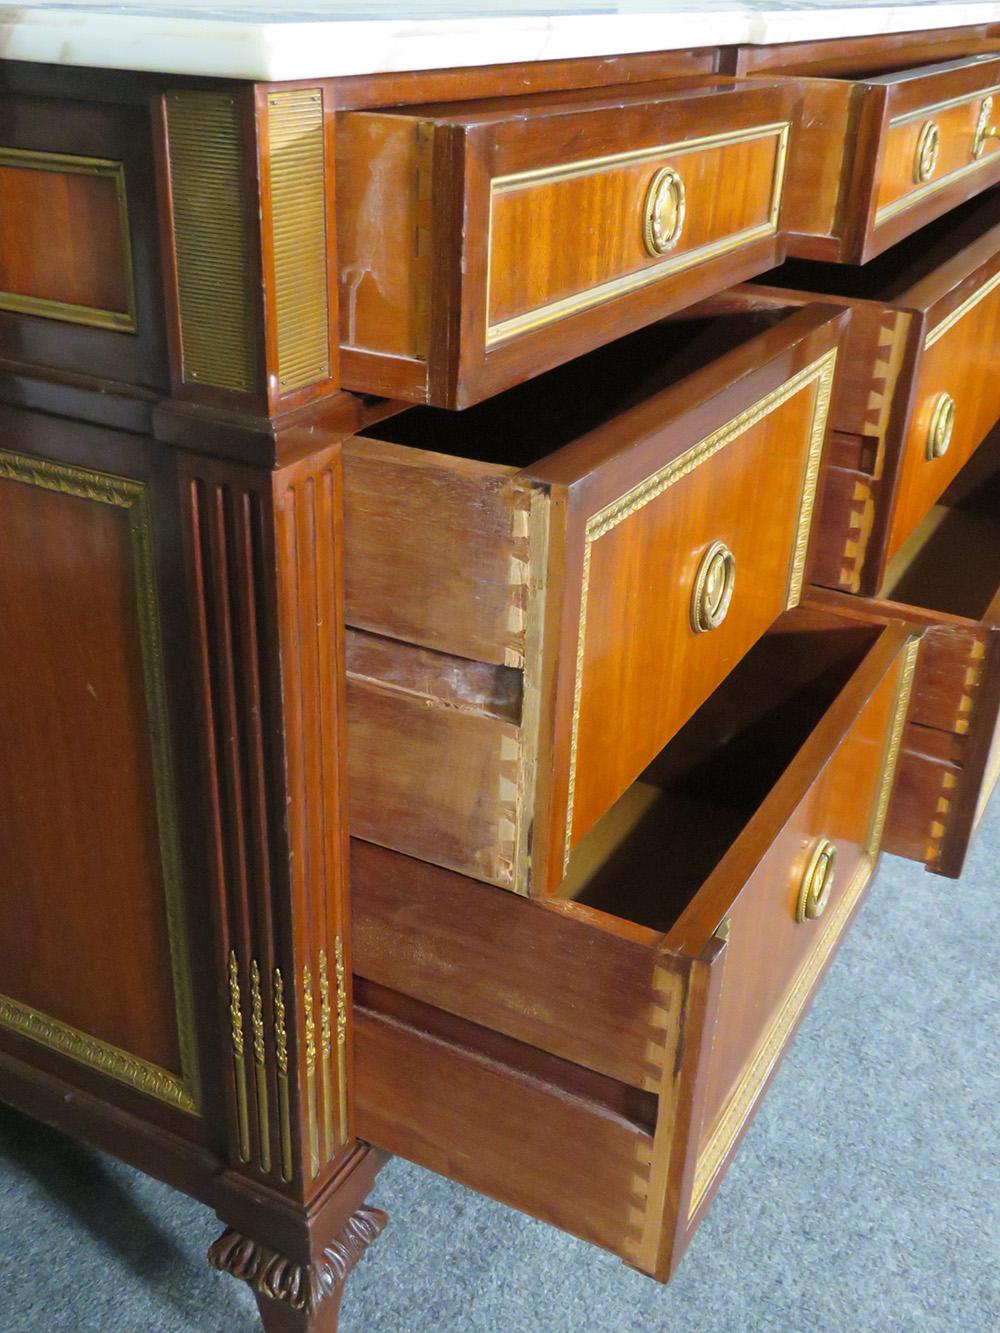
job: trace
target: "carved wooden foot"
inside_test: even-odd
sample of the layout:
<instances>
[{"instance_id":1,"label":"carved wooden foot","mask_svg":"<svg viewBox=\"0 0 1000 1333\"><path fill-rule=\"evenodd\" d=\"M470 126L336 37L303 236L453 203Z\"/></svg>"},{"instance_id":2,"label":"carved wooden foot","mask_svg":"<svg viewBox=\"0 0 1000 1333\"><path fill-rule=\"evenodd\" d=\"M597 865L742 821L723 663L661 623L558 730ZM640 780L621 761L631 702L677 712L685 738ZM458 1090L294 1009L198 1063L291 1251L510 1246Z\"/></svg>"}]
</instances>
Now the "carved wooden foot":
<instances>
[{"instance_id":1,"label":"carved wooden foot","mask_svg":"<svg viewBox=\"0 0 1000 1333\"><path fill-rule=\"evenodd\" d=\"M387 1213L364 1204L348 1218L334 1238L325 1243L307 1264L293 1261L229 1228L209 1249L209 1259L214 1267L248 1283L254 1291L266 1333L336 1333L344 1282L370 1245L378 1238L388 1221Z\"/></svg>"}]
</instances>

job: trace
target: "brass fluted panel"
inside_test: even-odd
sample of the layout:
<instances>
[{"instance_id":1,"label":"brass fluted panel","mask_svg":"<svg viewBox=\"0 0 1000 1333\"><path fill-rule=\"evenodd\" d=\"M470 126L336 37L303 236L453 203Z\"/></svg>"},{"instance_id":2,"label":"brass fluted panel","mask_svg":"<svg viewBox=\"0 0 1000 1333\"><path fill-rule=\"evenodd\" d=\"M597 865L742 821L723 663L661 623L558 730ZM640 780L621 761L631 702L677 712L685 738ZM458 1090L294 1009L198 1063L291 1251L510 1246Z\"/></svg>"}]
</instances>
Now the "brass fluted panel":
<instances>
[{"instance_id":1,"label":"brass fluted panel","mask_svg":"<svg viewBox=\"0 0 1000 1333\"><path fill-rule=\"evenodd\" d=\"M275 303L279 383L282 393L316 383L330 376L328 274L327 269L323 110L321 90L314 88L275 92L268 96L268 137L270 170Z\"/></svg>"},{"instance_id":2,"label":"brass fluted panel","mask_svg":"<svg viewBox=\"0 0 1000 1333\"><path fill-rule=\"evenodd\" d=\"M245 392L254 386L254 353L252 297L248 278L246 185L240 110L234 95L188 91L169 93L166 100L170 174L184 381Z\"/></svg>"}]
</instances>

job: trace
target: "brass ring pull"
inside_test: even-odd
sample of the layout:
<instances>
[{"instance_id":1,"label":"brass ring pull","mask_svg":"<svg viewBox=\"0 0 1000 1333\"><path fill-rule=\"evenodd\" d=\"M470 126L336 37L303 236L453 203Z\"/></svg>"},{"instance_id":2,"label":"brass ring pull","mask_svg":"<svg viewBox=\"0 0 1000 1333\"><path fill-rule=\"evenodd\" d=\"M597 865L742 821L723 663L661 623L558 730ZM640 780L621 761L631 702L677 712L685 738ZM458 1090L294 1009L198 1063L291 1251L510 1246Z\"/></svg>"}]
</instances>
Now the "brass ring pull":
<instances>
[{"instance_id":1,"label":"brass ring pull","mask_svg":"<svg viewBox=\"0 0 1000 1333\"><path fill-rule=\"evenodd\" d=\"M929 462L943 457L947 452L951 442L954 427L955 403L950 394L942 391L935 400L929 424L926 447L926 456Z\"/></svg>"},{"instance_id":2,"label":"brass ring pull","mask_svg":"<svg viewBox=\"0 0 1000 1333\"><path fill-rule=\"evenodd\" d=\"M686 191L680 175L671 167L663 167L653 176L646 194L644 210L644 240L646 248L650 255L658 257L669 251L677 244L684 226L686 206Z\"/></svg>"},{"instance_id":3,"label":"brass ring pull","mask_svg":"<svg viewBox=\"0 0 1000 1333\"><path fill-rule=\"evenodd\" d=\"M938 162L940 147L940 128L934 120L928 120L922 127L918 138L914 163L914 180L919 184L928 181L934 173Z\"/></svg>"},{"instance_id":4,"label":"brass ring pull","mask_svg":"<svg viewBox=\"0 0 1000 1333\"><path fill-rule=\"evenodd\" d=\"M731 602L735 579L735 558L727 546L721 541L715 541L706 551L700 563L694 584L691 602L691 626L695 633L702 633L715 629L725 620Z\"/></svg>"},{"instance_id":5,"label":"brass ring pull","mask_svg":"<svg viewBox=\"0 0 1000 1333\"><path fill-rule=\"evenodd\" d=\"M972 159L979 159L984 152L987 140L991 138L1000 138L1000 129L990 124L994 107L994 96L987 96L981 104L973 139L972 150Z\"/></svg>"},{"instance_id":6,"label":"brass ring pull","mask_svg":"<svg viewBox=\"0 0 1000 1333\"><path fill-rule=\"evenodd\" d=\"M828 904L834 883L837 852L835 844L826 838L820 838L813 848L800 885L796 911L796 920L800 922L821 917Z\"/></svg>"}]
</instances>

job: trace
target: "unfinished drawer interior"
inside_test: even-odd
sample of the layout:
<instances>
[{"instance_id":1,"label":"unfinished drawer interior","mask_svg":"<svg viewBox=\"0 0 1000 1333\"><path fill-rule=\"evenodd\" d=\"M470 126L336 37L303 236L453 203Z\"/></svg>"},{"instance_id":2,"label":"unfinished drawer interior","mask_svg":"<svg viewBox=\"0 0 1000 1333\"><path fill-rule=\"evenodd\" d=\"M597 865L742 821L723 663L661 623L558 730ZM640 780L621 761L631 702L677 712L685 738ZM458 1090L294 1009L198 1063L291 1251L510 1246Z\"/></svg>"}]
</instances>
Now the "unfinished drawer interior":
<instances>
[{"instance_id":1,"label":"unfinished drawer interior","mask_svg":"<svg viewBox=\"0 0 1000 1333\"><path fill-rule=\"evenodd\" d=\"M1000 703L1000 432L994 432L889 565L882 599L858 602L858 609L885 617L902 616L926 624L914 694L886 836L888 850L921 861L940 874L959 876L973 836L1000 774L1000 747L996 744Z\"/></svg>"},{"instance_id":2,"label":"unfinished drawer interior","mask_svg":"<svg viewBox=\"0 0 1000 1333\"><path fill-rule=\"evenodd\" d=\"M816 47L741 48L736 64L737 73L806 74L802 115L793 133L785 220L789 254L853 264L863 263L925 224L995 183L1000 175L1000 146L995 133L1000 117L1000 44L973 33L942 43L937 60L932 41L916 66L862 49L854 57L817 51Z\"/></svg>"},{"instance_id":3,"label":"unfinished drawer interior","mask_svg":"<svg viewBox=\"0 0 1000 1333\"><path fill-rule=\"evenodd\" d=\"M875 866L917 647L899 623L885 629L802 608L783 617L578 846L558 898L536 903L475 886L470 880L361 843L354 850L355 971L363 980L358 1038L360 1131L375 1143L441 1169L434 1087L411 1075L425 1063L460 1083L447 1132L451 1165L466 1182L619 1252L643 1271L669 1276ZM522 1090L534 1106L542 1090L550 1100L535 1133L515 1133L513 1116ZM609 1135L615 1140L594 1176L575 1174L581 1146L597 1153ZM484 1124L476 1100L486 1095L506 1109ZM595 1179L602 1185L595 1214L583 1208ZM514 1167L502 1179L488 1174L505 1154ZM474 959L474 983L455 965ZM572 1131L574 1148L558 1146Z\"/></svg>"},{"instance_id":4,"label":"unfinished drawer interior","mask_svg":"<svg viewBox=\"0 0 1000 1333\"><path fill-rule=\"evenodd\" d=\"M700 339L669 324L650 328L460 415L421 407L398 415L345 446L347 644L351 826L356 835L523 893L550 891L561 879L569 852L783 610L799 601L841 321L838 311L815 306L723 352L722 331L707 325Z\"/></svg>"},{"instance_id":5,"label":"unfinished drawer interior","mask_svg":"<svg viewBox=\"0 0 1000 1333\"><path fill-rule=\"evenodd\" d=\"M788 134L800 95L794 81L722 81L703 76L663 83L339 114L337 125L337 204L343 385L349 388L450 407L466 406L773 264L781 256L780 215Z\"/></svg>"}]
</instances>

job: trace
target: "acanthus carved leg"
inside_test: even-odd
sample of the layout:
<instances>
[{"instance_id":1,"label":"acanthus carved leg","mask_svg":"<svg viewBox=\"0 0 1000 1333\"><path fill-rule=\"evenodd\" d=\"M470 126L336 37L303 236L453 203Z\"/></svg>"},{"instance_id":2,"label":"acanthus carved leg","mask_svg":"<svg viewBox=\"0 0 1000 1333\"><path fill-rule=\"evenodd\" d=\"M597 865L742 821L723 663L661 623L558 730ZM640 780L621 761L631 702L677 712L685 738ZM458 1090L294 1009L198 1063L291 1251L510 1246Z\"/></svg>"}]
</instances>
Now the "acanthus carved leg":
<instances>
[{"instance_id":1,"label":"acanthus carved leg","mask_svg":"<svg viewBox=\"0 0 1000 1333\"><path fill-rule=\"evenodd\" d=\"M247 1283L254 1291L266 1333L335 1333L344 1285L348 1276L388 1223L387 1213L364 1204L348 1218L336 1236L320 1248L311 1261L304 1263L290 1259L232 1229L227 1229L209 1250L209 1259L213 1266Z\"/></svg>"}]
</instances>

